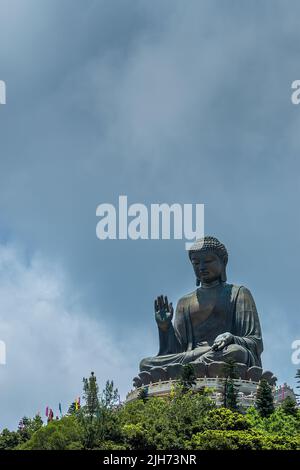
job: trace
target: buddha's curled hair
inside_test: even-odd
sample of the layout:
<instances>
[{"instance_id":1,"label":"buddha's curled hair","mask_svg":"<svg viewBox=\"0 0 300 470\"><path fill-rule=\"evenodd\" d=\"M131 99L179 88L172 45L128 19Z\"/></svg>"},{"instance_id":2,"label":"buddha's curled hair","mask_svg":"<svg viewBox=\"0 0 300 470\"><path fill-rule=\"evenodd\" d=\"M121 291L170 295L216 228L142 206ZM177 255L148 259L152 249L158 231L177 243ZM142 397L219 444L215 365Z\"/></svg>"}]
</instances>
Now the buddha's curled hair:
<instances>
[{"instance_id":1,"label":"buddha's curled hair","mask_svg":"<svg viewBox=\"0 0 300 470\"><path fill-rule=\"evenodd\" d=\"M219 257L223 262L226 267L228 260L228 253L226 248L224 244L223 244L216 238L212 236L206 236L200 239L199 239L193 244L189 250L189 255L190 259L193 252L198 252L211 251L218 255Z\"/></svg>"}]
</instances>

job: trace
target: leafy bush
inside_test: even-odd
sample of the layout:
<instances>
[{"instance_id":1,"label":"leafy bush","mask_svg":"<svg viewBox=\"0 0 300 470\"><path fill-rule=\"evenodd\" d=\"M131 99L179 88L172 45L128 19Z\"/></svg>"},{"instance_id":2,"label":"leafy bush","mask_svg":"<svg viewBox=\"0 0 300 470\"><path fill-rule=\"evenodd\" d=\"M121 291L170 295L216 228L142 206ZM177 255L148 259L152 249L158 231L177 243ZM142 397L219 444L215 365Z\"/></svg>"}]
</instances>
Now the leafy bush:
<instances>
[{"instance_id":1,"label":"leafy bush","mask_svg":"<svg viewBox=\"0 0 300 470\"><path fill-rule=\"evenodd\" d=\"M133 450L137 449L156 450L172 450L189 449L217 450L221 449L232 450L266 450L270 449L283 450L300 450L300 412L291 401L287 401L273 411L268 397L269 389L262 387L260 407L251 407L243 414L223 407L217 408L206 389L196 393L192 388L180 384L173 388L169 397L162 398L145 395L134 401L120 406L118 392L113 383L107 381L104 390L100 396L95 375L91 373L90 379L84 379L84 405L79 409L72 409L70 414L45 426L39 416L31 419L25 417L21 420L18 430L14 432L4 429L0 435L0 449L64 450L75 449Z\"/></svg>"},{"instance_id":2,"label":"leafy bush","mask_svg":"<svg viewBox=\"0 0 300 470\"><path fill-rule=\"evenodd\" d=\"M50 422L48 425L41 428L34 433L31 439L23 444L19 445L18 449L25 450L70 450L72 449L77 450L82 448L82 430L77 420L74 416L67 416L59 420Z\"/></svg>"},{"instance_id":3,"label":"leafy bush","mask_svg":"<svg viewBox=\"0 0 300 470\"><path fill-rule=\"evenodd\" d=\"M205 395L194 394L192 391L184 394L179 393L175 395L173 399L156 398L152 397L145 402L141 400L137 400L126 405L120 411L120 420L122 424L123 437L126 444L130 449L178 449L183 448L185 440L190 439L194 433L204 428L204 419L208 412L214 408L213 402Z\"/></svg>"},{"instance_id":4,"label":"leafy bush","mask_svg":"<svg viewBox=\"0 0 300 470\"><path fill-rule=\"evenodd\" d=\"M251 425L248 419L243 415L237 412L234 412L229 409L225 408L219 408L209 412L207 416L204 421L205 427L206 429L223 430L243 430L250 429Z\"/></svg>"},{"instance_id":5,"label":"leafy bush","mask_svg":"<svg viewBox=\"0 0 300 470\"><path fill-rule=\"evenodd\" d=\"M249 423L251 427L268 433L275 434L279 434L285 436L290 436L292 437L300 434L300 417L299 410L297 415L295 416L285 413L284 409L280 405L270 416L266 418L262 418L258 411L252 407L247 410L246 416Z\"/></svg>"},{"instance_id":6,"label":"leafy bush","mask_svg":"<svg viewBox=\"0 0 300 470\"><path fill-rule=\"evenodd\" d=\"M258 430L244 431L233 431L210 430L194 435L189 443L186 443L186 449L201 450L282 450L300 450L300 436L293 438L285 437L277 435L269 435Z\"/></svg>"}]
</instances>

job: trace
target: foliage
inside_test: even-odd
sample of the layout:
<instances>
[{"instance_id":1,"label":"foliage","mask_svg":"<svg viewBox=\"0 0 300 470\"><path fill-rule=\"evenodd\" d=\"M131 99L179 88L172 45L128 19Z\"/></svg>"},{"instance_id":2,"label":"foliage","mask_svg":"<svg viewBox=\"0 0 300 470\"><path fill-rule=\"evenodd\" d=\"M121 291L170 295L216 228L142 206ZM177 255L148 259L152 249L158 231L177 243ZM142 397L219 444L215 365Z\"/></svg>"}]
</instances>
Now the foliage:
<instances>
[{"instance_id":1,"label":"foliage","mask_svg":"<svg viewBox=\"0 0 300 470\"><path fill-rule=\"evenodd\" d=\"M237 364L234 360L230 358L226 362L223 367L223 373L225 377L224 383L223 398L223 407L231 409L229 410L236 411L238 408L237 400L238 394L238 388L235 384L233 380L237 378L237 371L236 373Z\"/></svg>"},{"instance_id":2,"label":"foliage","mask_svg":"<svg viewBox=\"0 0 300 470\"><path fill-rule=\"evenodd\" d=\"M229 379L225 379L224 396L224 406L229 409L233 411L238 410L238 397L237 399L238 393L238 389L234 382L235 381L231 378L227 378Z\"/></svg>"},{"instance_id":3,"label":"foliage","mask_svg":"<svg viewBox=\"0 0 300 470\"><path fill-rule=\"evenodd\" d=\"M31 419L25 416L21 419L18 427L18 431L20 435L20 442L24 442L30 439L35 432L40 429L43 425L43 421L41 417L37 414L34 418Z\"/></svg>"},{"instance_id":4,"label":"foliage","mask_svg":"<svg viewBox=\"0 0 300 470\"><path fill-rule=\"evenodd\" d=\"M72 416L66 416L61 419L52 421L46 426L44 426L37 430L32 436L30 440L18 446L18 449L25 450L76 450L82 448L82 429L76 417Z\"/></svg>"},{"instance_id":5,"label":"foliage","mask_svg":"<svg viewBox=\"0 0 300 470\"><path fill-rule=\"evenodd\" d=\"M255 404L261 416L266 418L270 416L274 411L275 407L274 406L274 400L271 386L268 383L265 379L262 379L259 384L256 395L256 399Z\"/></svg>"},{"instance_id":6,"label":"foliage","mask_svg":"<svg viewBox=\"0 0 300 470\"><path fill-rule=\"evenodd\" d=\"M207 415L204 421L206 429L223 430L244 430L248 429L252 426L249 421L245 416L241 414L222 407L217 409L211 410Z\"/></svg>"},{"instance_id":7,"label":"foliage","mask_svg":"<svg viewBox=\"0 0 300 470\"><path fill-rule=\"evenodd\" d=\"M252 407L247 410L246 416L252 428L260 430L264 432L273 434L273 433L282 435L283 436L295 436L300 434L300 413L298 410L297 416L286 414L282 406L279 406L269 417L265 418L262 417L256 408Z\"/></svg>"},{"instance_id":8,"label":"foliage","mask_svg":"<svg viewBox=\"0 0 300 470\"><path fill-rule=\"evenodd\" d=\"M104 388L100 394L96 376L92 372L88 379L83 379L83 404L78 411L71 406L67 415L59 420L54 420L44 426L41 417L36 416L32 419L23 416L17 431L3 430L0 435L0 449L45 450L93 449L116 450L133 450L144 449L148 450L213 449L277 450L292 449L300 449L300 411L295 406L293 400L287 399L274 410L273 398L270 394L270 387L261 381L255 406L251 407L243 414L227 407L217 407L210 397L210 391L204 388L201 392L195 391L192 385L192 374L186 368L187 374L183 380L174 387L168 397L151 397L146 393L134 401L121 405L118 392L112 381L107 381ZM228 383L233 380L232 363L228 375Z\"/></svg>"},{"instance_id":9,"label":"foliage","mask_svg":"<svg viewBox=\"0 0 300 470\"><path fill-rule=\"evenodd\" d=\"M297 369L295 377L297 379L296 382L297 380L297 384L296 388L300 389L300 369Z\"/></svg>"},{"instance_id":10,"label":"foliage","mask_svg":"<svg viewBox=\"0 0 300 470\"><path fill-rule=\"evenodd\" d=\"M148 398L149 398L148 393L148 388L149 387L145 386L144 387L143 386L139 392L138 396L138 400L139 399L143 401L145 403Z\"/></svg>"},{"instance_id":11,"label":"foliage","mask_svg":"<svg viewBox=\"0 0 300 470\"><path fill-rule=\"evenodd\" d=\"M300 437L293 438L283 437L279 435L267 434L257 430L246 431L236 430L225 431L217 430L210 430L194 435L191 441L186 445L186 449L212 450L293 450L300 450Z\"/></svg>"},{"instance_id":12,"label":"foliage","mask_svg":"<svg viewBox=\"0 0 300 470\"><path fill-rule=\"evenodd\" d=\"M105 387L102 392L100 400L101 405L106 409L111 409L118 405L120 402L120 397L117 389L114 388L114 382L112 381L107 381Z\"/></svg>"},{"instance_id":13,"label":"foliage","mask_svg":"<svg viewBox=\"0 0 300 470\"><path fill-rule=\"evenodd\" d=\"M139 400L126 404L120 411L120 417L124 441L129 449L178 449L183 448L185 439L190 439L193 433L203 428L203 424L205 416L210 410L214 408L214 404L206 394L196 394L191 391L182 394L181 389L177 389L173 399L158 398L151 397L145 402Z\"/></svg>"},{"instance_id":14,"label":"foliage","mask_svg":"<svg viewBox=\"0 0 300 470\"><path fill-rule=\"evenodd\" d=\"M67 414L69 415L76 414L77 410L76 407L76 403L74 402L76 401L72 402L68 409L68 410Z\"/></svg>"},{"instance_id":15,"label":"foliage","mask_svg":"<svg viewBox=\"0 0 300 470\"><path fill-rule=\"evenodd\" d=\"M20 442L20 434L16 431L10 431L6 428L1 432L0 437L0 450L10 450L16 448Z\"/></svg>"},{"instance_id":16,"label":"foliage","mask_svg":"<svg viewBox=\"0 0 300 470\"><path fill-rule=\"evenodd\" d=\"M297 404L295 400L289 396L287 396L287 398L283 401L281 406L284 413L289 415L296 416L298 411L297 408Z\"/></svg>"},{"instance_id":17,"label":"foliage","mask_svg":"<svg viewBox=\"0 0 300 470\"><path fill-rule=\"evenodd\" d=\"M181 376L179 380L179 385L181 385L181 389L182 393L185 393L192 389L195 384L196 384L196 377L194 368L192 364L187 364L183 366Z\"/></svg>"},{"instance_id":18,"label":"foliage","mask_svg":"<svg viewBox=\"0 0 300 470\"><path fill-rule=\"evenodd\" d=\"M40 416L38 415L31 419L25 416L21 419L19 423L18 430L12 432L5 428L0 435L0 450L8 450L16 448L19 445L27 441L32 437L34 433L42 427L43 423L43 422Z\"/></svg>"},{"instance_id":19,"label":"foliage","mask_svg":"<svg viewBox=\"0 0 300 470\"><path fill-rule=\"evenodd\" d=\"M118 425L117 405L119 402L119 397L118 390L114 388L114 381L107 381L105 387L100 396L96 377L92 371L90 379L83 378L84 390L83 396L85 403L77 413L79 421L83 429L83 445L84 449L88 449L101 448L103 442L118 439L121 432Z\"/></svg>"},{"instance_id":20,"label":"foliage","mask_svg":"<svg viewBox=\"0 0 300 470\"><path fill-rule=\"evenodd\" d=\"M297 369L295 377L297 385L296 384L296 389L300 389L300 369ZM296 395L297 403L300 404L300 394L298 393L296 393Z\"/></svg>"}]
</instances>

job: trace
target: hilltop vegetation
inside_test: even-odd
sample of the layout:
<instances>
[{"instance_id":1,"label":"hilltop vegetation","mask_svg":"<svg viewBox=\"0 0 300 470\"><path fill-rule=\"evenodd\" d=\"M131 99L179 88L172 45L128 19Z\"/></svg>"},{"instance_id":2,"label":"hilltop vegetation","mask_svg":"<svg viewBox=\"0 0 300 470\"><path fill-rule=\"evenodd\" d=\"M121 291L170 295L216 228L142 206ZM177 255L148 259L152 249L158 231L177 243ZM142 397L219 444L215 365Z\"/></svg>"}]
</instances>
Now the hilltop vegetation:
<instances>
[{"instance_id":1,"label":"hilltop vegetation","mask_svg":"<svg viewBox=\"0 0 300 470\"><path fill-rule=\"evenodd\" d=\"M269 412L265 413L258 403L247 411L222 407L217 408L206 390L201 393L194 393L192 389L179 384L169 398L149 398L146 392L140 394L139 399L124 405L119 404L118 392L114 387L113 382L107 382L104 390L99 394L96 377L92 374L89 379L84 379L84 403L79 410L71 406L68 414L57 420L51 420L46 426L38 415L32 419L22 418L22 424L17 431L3 430L0 436L0 449L44 450L97 449L117 449L126 450L145 449L149 450L174 449L243 449L247 450L286 449L300 450L300 411L291 399L286 399L283 404L275 409L270 407L270 403L264 403Z\"/></svg>"}]
</instances>

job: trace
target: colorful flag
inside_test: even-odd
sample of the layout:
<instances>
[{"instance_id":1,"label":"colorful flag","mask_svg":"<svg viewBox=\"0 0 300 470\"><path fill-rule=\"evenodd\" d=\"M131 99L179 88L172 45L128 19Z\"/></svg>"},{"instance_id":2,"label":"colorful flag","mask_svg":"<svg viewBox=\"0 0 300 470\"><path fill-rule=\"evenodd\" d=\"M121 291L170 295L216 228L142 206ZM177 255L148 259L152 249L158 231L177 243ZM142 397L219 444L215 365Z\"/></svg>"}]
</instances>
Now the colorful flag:
<instances>
[{"instance_id":1,"label":"colorful flag","mask_svg":"<svg viewBox=\"0 0 300 470\"><path fill-rule=\"evenodd\" d=\"M79 397L75 399L75 410L81 409L80 408L80 397Z\"/></svg>"},{"instance_id":2,"label":"colorful flag","mask_svg":"<svg viewBox=\"0 0 300 470\"><path fill-rule=\"evenodd\" d=\"M48 417L49 411L48 405L46 408L46 412L45 413L46 417Z\"/></svg>"},{"instance_id":3,"label":"colorful flag","mask_svg":"<svg viewBox=\"0 0 300 470\"><path fill-rule=\"evenodd\" d=\"M62 406L60 402L59 404L59 411L62 416Z\"/></svg>"},{"instance_id":4,"label":"colorful flag","mask_svg":"<svg viewBox=\"0 0 300 470\"><path fill-rule=\"evenodd\" d=\"M48 422L53 420L54 414L52 409L50 408L49 412L48 421Z\"/></svg>"}]
</instances>

